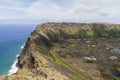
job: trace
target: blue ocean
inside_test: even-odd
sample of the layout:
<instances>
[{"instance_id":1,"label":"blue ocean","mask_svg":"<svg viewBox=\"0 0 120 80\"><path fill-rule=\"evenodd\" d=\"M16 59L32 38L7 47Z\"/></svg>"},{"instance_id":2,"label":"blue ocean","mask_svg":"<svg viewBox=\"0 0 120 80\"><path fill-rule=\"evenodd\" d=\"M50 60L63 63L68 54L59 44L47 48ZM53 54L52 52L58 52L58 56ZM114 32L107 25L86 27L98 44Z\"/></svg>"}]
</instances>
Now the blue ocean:
<instances>
[{"instance_id":1,"label":"blue ocean","mask_svg":"<svg viewBox=\"0 0 120 80\"><path fill-rule=\"evenodd\" d=\"M17 58L23 47L25 43L31 32L35 29L36 25L35 24L31 25L33 24L0 24L0 75L8 75L16 72L17 70L16 64L17 62Z\"/></svg>"}]
</instances>

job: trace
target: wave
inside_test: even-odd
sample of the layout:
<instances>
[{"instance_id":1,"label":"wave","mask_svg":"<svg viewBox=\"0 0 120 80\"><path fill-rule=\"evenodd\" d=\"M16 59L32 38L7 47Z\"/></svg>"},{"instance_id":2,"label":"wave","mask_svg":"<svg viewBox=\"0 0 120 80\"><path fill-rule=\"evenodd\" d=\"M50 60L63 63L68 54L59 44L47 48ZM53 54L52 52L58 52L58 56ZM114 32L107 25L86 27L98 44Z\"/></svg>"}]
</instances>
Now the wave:
<instances>
[{"instance_id":1,"label":"wave","mask_svg":"<svg viewBox=\"0 0 120 80\"><path fill-rule=\"evenodd\" d=\"M24 43L21 47L21 49L23 49L25 45Z\"/></svg>"},{"instance_id":2,"label":"wave","mask_svg":"<svg viewBox=\"0 0 120 80\"><path fill-rule=\"evenodd\" d=\"M20 54L19 55L20 51L16 56L16 58L12 66L11 65L11 69L8 71L8 75L11 75L17 72L19 68L16 66L17 62L18 62L18 58ZM23 49L25 45L24 43L21 47L21 49Z\"/></svg>"},{"instance_id":3,"label":"wave","mask_svg":"<svg viewBox=\"0 0 120 80\"><path fill-rule=\"evenodd\" d=\"M18 67L16 65L18 61L17 59L16 59L11 67L11 68L8 73L8 75L11 75L17 72L18 71Z\"/></svg>"}]
</instances>

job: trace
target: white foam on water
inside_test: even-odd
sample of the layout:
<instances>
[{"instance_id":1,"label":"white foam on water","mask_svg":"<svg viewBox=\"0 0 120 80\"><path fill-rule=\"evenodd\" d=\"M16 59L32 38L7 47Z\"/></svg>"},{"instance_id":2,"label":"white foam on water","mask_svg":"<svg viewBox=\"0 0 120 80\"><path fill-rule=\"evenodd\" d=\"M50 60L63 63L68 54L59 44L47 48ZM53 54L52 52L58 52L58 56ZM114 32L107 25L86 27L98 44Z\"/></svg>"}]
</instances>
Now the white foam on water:
<instances>
[{"instance_id":1,"label":"white foam on water","mask_svg":"<svg viewBox=\"0 0 120 80\"><path fill-rule=\"evenodd\" d=\"M24 43L21 47L21 49L23 49L25 45Z\"/></svg>"},{"instance_id":2,"label":"white foam on water","mask_svg":"<svg viewBox=\"0 0 120 80\"><path fill-rule=\"evenodd\" d=\"M16 55L16 58L12 66L11 65L11 69L8 71L8 75L11 75L17 72L19 68L16 66L16 65L18 61L19 53ZM25 45L24 43L21 47L21 49L23 49Z\"/></svg>"},{"instance_id":3,"label":"white foam on water","mask_svg":"<svg viewBox=\"0 0 120 80\"><path fill-rule=\"evenodd\" d=\"M9 74L7 75L10 75L16 73L18 71L18 67L16 65L18 61L17 59L16 59L11 67L10 71L9 69Z\"/></svg>"}]
</instances>

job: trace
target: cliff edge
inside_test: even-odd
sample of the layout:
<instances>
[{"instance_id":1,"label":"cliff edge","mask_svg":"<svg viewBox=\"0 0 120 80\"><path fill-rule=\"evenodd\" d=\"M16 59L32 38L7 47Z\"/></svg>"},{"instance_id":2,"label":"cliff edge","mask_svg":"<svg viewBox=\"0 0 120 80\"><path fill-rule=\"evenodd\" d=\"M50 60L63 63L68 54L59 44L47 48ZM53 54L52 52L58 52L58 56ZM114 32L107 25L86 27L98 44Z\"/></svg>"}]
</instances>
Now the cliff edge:
<instances>
[{"instance_id":1,"label":"cliff edge","mask_svg":"<svg viewBox=\"0 0 120 80\"><path fill-rule=\"evenodd\" d=\"M25 46L20 55L18 58L18 62L17 65L19 68L18 72L16 74L6 77L6 79L10 79L13 80L17 78L17 80L104 80L104 79L101 75L101 74L97 69L97 66L93 65L95 64L86 63L82 62L83 58L78 59L77 55L72 54L72 58L70 53L70 55L64 55L70 52L65 52L65 54L63 49L65 47L63 46L59 48L58 47L64 44L62 44L62 43L66 44L67 46L67 50L69 51L73 48L69 48L69 46L74 46L74 44L70 42L81 42L86 40L84 39L99 39L97 38L104 39L104 38L107 39L120 38L120 25L116 24L102 23L67 23L61 22L63 23L44 23L40 25L38 25L34 31L31 34L26 42ZM90 65L97 70L95 72L92 68L90 68L91 72L93 70L93 74L87 73L86 72L88 71L83 71L85 67L81 67L82 64L80 65L77 64L82 63L89 67L88 65ZM79 60L79 61L82 61L78 63L72 63L72 60L76 62ZM74 52L77 51L75 48ZM60 52L61 49L63 52ZM67 45L67 43L69 42L69 44ZM71 43L73 45L69 45Z\"/></svg>"}]
</instances>

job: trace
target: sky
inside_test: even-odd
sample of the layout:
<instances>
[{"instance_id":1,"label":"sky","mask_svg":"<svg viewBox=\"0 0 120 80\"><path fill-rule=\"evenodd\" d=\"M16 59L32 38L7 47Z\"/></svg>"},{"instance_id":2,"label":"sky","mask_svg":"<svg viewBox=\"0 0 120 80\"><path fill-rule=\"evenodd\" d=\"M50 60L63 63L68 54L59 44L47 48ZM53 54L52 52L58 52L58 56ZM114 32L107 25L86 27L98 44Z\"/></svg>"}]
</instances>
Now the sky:
<instances>
[{"instance_id":1,"label":"sky","mask_svg":"<svg viewBox=\"0 0 120 80\"><path fill-rule=\"evenodd\" d=\"M0 0L0 21L18 21L18 22L22 20L25 21L35 21L40 20L63 21L69 21L90 22L104 22L119 23L120 21L120 0Z\"/></svg>"}]
</instances>

